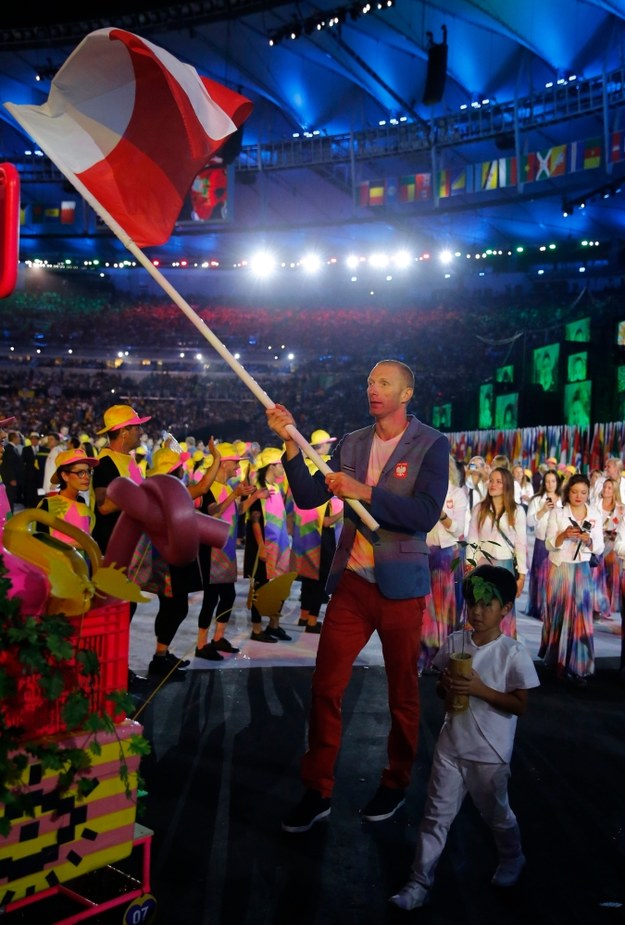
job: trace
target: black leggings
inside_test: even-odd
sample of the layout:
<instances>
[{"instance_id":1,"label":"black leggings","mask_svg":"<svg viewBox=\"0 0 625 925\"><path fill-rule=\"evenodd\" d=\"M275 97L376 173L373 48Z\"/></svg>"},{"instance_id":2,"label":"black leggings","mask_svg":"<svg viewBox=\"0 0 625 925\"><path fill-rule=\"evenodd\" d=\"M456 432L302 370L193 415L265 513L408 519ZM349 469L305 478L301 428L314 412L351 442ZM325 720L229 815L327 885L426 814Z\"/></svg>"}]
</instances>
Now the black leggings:
<instances>
[{"instance_id":1,"label":"black leggings","mask_svg":"<svg viewBox=\"0 0 625 925\"><path fill-rule=\"evenodd\" d=\"M236 596L235 583L222 583L205 586L201 610L198 616L198 628L203 629L208 629L215 610L217 613L216 623L229 623Z\"/></svg>"},{"instance_id":2,"label":"black leggings","mask_svg":"<svg viewBox=\"0 0 625 925\"><path fill-rule=\"evenodd\" d=\"M188 614L188 593L184 591L170 597L160 594L158 595L159 607L155 620L155 632L158 644L169 646L182 622Z\"/></svg>"},{"instance_id":3,"label":"black leggings","mask_svg":"<svg viewBox=\"0 0 625 925\"><path fill-rule=\"evenodd\" d=\"M318 617L322 605L327 599L324 584L320 579L312 579L303 577L301 580L301 594L300 599L301 609L307 611L312 617Z\"/></svg>"},{"instance_id":4,"label":"black leggings","mask_svg":"<svg viewBox=\"0 0 625 925\"><path fill-rule=\"evenodd\" d=\"M268 580L265 562L259 559L256 566L256 570L254 576L254 590L256 590L268 583ZM262 622L262 618L260 613L254 604L251 605L251 620L255 632L260 631L260 625Z\"/></svg>"}]
</instances>

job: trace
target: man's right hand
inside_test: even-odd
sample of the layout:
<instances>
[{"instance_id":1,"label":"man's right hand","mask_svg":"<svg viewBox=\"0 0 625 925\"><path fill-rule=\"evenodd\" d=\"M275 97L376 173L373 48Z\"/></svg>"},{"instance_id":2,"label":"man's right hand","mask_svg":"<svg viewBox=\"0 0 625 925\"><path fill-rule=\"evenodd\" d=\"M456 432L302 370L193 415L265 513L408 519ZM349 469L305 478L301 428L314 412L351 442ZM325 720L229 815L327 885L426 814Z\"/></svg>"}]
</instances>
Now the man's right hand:
<instances>
[{"instance_id":1,"label":"man's right hand","mask_svg":"<svg viewBox=\"0 0 625 925\"><path fill-rule=\"evenodd\" d=\"M272 408L266 410L267 421L269 428L273 431L286 442L292 439L287 430L287 425L291 425L295 426L295 422L291 413L283 405L277 404Z\"/></svg>"}]
</instances>

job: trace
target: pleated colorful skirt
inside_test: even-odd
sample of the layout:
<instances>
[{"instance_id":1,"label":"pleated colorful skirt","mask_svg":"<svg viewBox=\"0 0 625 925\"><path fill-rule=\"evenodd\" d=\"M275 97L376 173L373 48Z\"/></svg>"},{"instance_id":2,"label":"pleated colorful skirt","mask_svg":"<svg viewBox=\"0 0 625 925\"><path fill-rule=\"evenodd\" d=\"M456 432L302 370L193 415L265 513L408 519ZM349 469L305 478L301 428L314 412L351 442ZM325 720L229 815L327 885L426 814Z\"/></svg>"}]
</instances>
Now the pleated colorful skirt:
<instances>
[{"instance_id":1,"label":"pleated colorful skirt","mask_svg":"<svg viewBox=\"0 0 625 925\"><path fill-rule=\"evenodd\" d=\"M621 561L614 551L614 542L606 541L604 552L600 559L600 564L592 571L595 582L595 595L593 603L593 611L599 614L601 618L609 618L612 613L616 612L620 613L621 607Z\"/></svg>"},{"instance_id":2,"label":"pleated colorful skirt","mask_svg":"<svg viewBox=\"0 0 625 925\"><path fill-rule=\"evenodd\" d=\"M458 569L452 571L451 564L458 555L458 546L446 547L429 546L429 563L431 583L431 592L427 597L422 619L421 648L418 667L420 672L429 669L435 656L449 634L455 630L457 617L455 577Z\"/></svg>"},{"instance_id":3,"label":"pleated colorful skirt","mask_svg":"<svg viewBox=\"0 0 625 925\"><path fill-rule=\"evenodd\" d=\"M515 639L517 638L516 613L515 605L514 604L509 613L504 616L501 622L500 627L502 633ZM506 569L514 575L514 563L512 558L504 560L496 560L492 564Z\"/></svg>"},{"instance_id":4,"label":"pleated colorful skirt","mask_svg":"<svg viewBox=\"0 0 625 925\"><path fill-rule=\"evenodd\" d=\"M549 568L541 643L538 654L547 668L554 670L559 678L583 678L593 675L595 666L592 611L593 599L593 583L592 570L587 562L575 563L563 563L557 566L550 563Z\"/></svg>"},{"instance_id":5,"label":"pleated colorful skirt","mask_svg":"<svg viewBox=\"0 0 625 925\"><path fill-rule=\"evenodd\" d=\"M537 538L534 543L534 547L529 575L527 615L539 620L543 620L543 614L545 603L545 593L549 564L548 552L545 541Z\"/></svg>"}]
</instances>

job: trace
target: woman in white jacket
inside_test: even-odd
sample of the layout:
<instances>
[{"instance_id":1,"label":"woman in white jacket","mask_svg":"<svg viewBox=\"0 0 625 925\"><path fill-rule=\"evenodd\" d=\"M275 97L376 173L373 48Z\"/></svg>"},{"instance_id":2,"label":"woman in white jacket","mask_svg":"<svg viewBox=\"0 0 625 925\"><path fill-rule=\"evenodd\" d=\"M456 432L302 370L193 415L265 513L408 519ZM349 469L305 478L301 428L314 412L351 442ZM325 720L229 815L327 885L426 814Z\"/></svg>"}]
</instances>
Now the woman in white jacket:
<instances>
[{"instance_id":1,"label":"woman in white jacket","mask_svg":"<svg viewBox=\"0 0 625 925\"><path fill-rule=\"evenodd\" d=\"M603 555L594 575L594 585L593 620L601 619L610 620L613 612L621 612L621 561L615 552L614 545L617 529L625 513L623 504L621 502L619 481L608 476L604 481L597 497L596 506L601 516L604 538L604 548Z\"/></svg>"},{"instance_id":2,"label":"woman in white jacket","mask_svg":"<svg viewBox=\"0 0 625 925\"><path fill-rule=\"evenodd\" d=\"M599 511L588 504L590 485L587 475L575 474L568 481L563 491L562 508L556 508L550 513L547 527L546 542L550 562L544 619L539 657L543 658L546 667L555 671L558 678L583 687L595 670L592 609L593 599L593 578L590 565L591 554L600 555L604 547L602 520Z\"/></svg>"},{"instance_id":3,"label":"woman in white jacket","mask_svg":"<svg viewBox=\"0 0 625 925\"><path fill-rule=\"evenodd\" d=\"M452 562L460 557L460 547L457 542L464 536L466 510L468 505L468 495L460 483L460 476L454 458L449 456L449 482L447 494L439 520L426 536L429 552L429 563L432 591L427 597L423 615L419 664L419 672L429 669L436 654L450 633L456 631L458 619L455 578L462 578L462 572L452 569Z\"/></svg>"},{"instance_id":4,"label":"woman in white jacket","mask_svg":"<svg viewBox=\"0 0 625 925\"><path fill-rule=\"evenodd\" d=\"M470 559L477 565L488 563L505 568L514 573L516 564L517 597L522 593L527 570L527 550L526 515L523 507L514 501L514 480L510 471L502 467L496 467L490 472L487 497L473 509L468 536L466 573L471 570ZM502 620L501 631L516 639L516 617L514 608Z\"/></svg>"},{"instance_id":5,"label":"woman in white jacket","mask_svg":"<svg viewBox=\"0 0 625 925\"><path fill-rule=\"evenodd\" d=\"M527 513L527 528L534 531L534 546L529 575L528 600L526 614L542 621L545 602L545 594L549 564L545 540L550 511L557 506L561 506L561 481L556 470L550 468L543 476L542 482L538 491L530 500Z\"/></svg>"}]
</instances>

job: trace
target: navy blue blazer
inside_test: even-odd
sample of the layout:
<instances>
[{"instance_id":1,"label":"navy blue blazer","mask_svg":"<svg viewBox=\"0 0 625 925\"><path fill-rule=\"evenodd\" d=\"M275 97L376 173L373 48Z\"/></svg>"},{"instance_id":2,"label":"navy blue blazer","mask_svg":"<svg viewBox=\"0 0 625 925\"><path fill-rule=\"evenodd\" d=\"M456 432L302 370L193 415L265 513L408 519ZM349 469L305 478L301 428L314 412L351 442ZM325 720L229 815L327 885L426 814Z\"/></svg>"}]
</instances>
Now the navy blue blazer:
<instances>
[{"instance_id":1,"label":"navy blue blazer","mask_svg":"<svg viewBox=\"0 0 625 925\"><path fill-rule=\"evenodd\" d=\"M345 519L326 585L329 594L334 590L348 562L356 531L360 531L373 545L375 579L381 594L391 599L404 599L426 595L431 590L426 535L439 519L448 489L450 444L444 435L409 415L408 426L381 474L377 485L373 487L371 505L365 505L380 526L375 533L365 526L349 504L345 504ZM375 429L372 425L343 436L327 465L334 471L343 471L364 483ZM326 487L323 474L318 472L311 476L301 453L289 461L283 457L286 475L296 503L303 509L318 507L332 497Z\"/></svg>"}]
</instances>

